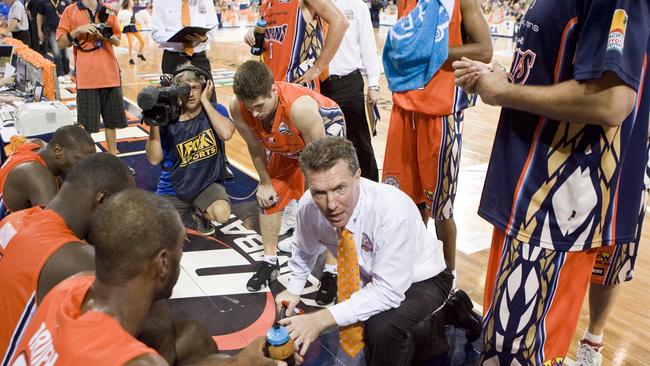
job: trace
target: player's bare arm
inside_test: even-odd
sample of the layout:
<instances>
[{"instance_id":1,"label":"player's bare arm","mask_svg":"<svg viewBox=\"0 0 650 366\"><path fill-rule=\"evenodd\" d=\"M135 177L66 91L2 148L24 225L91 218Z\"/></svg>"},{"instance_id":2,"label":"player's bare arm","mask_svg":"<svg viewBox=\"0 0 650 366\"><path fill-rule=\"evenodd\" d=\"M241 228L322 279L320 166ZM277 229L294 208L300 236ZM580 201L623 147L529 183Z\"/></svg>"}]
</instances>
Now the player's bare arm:
<instances>
[{"instance_id":1,"label":"player's bare arm","mask_svg":"<svg viewBox=\"0 0 650 366\"><path fill-rule=\"evenodd\" d=\"M468 39L464 39L462 46L450 47L448 51L448 61L455 61L465 57L475 60L485 62L490 62L493 52L492 41L488 24L480 8L479 0L460 0L460 5L462 17L462 26Z\"/></svg>"},{"instance_id":2,"label":"player's bare arm","mask_svg":"<svg viewBox=\"0 0 650 366\"><path fill-rule=\"evenodd\" d=\"M298 98L293 104L291 108L291 117L296 127L300 132L303 139L306 145L309 143L325 136L325 132L322 118L319 112L319 107L316 101L309 96L305 95Z\"/></svg>"},{"instance_id":3,"label":"player's bare arm","mask_svg":"<svg viewBox=\"0 0 650 366\"><path fill-rule=\"evenodd\" d=\"M347 29L349 25L345 15L336 6L331 0L302 0L303 14L308 21L314 17L318 16L329 25L327 37L325 39L321 53L315 61L313 67L300 77L293 82L298 84L302 84L316 79L329 64L336 53Z\"/></svg>"}]
</instances>

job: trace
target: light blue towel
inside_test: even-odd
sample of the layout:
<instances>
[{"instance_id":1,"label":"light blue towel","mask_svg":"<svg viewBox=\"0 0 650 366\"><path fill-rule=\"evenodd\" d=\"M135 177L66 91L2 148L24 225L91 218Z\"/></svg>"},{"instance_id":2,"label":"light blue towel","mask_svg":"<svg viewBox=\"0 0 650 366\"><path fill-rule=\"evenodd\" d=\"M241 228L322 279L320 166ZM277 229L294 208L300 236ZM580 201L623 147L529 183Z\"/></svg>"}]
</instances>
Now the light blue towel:
<instances>
[{"instance_id":1,"label":"light blue towel","mask_svg":"<svg viewBox=\"0 0 650 366\"><path fill-rule=\"evenodd\" d=\"M445 0L420 0L417 6L407 15L399 20L390 30L384 47L383 56L384 71L388 81L389 89L394 92L400 92L422 88L427 84L446 60L448 56L448 30L451 11L453 11L453 1Z\"/></svg>"}]
</instances>

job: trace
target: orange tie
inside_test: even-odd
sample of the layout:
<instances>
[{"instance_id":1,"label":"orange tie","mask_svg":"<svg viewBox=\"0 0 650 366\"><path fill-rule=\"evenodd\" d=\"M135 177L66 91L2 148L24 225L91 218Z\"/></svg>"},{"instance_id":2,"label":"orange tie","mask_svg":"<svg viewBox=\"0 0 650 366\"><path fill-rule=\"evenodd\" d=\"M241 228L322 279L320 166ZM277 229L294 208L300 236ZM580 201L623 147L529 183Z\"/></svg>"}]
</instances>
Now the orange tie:
<instances>
[{"instance_id":1,"label":"orange tie","mask_svg":"<svg viewBox=\"0 0 650 366\"><path fill-rule=\"evenodd\" d=\"M345 228L341 230L341 239L337 251L338 258L337 297L340 303L350 298L352 294L360 290L360 278L358 261L355 242L352 233ZM358 352L364 347L363 334L363 325L358 322L341 328L339 334L341 348L351 357L355 357Z\"/></svg>"},{"instance_id":2,"label":"orange tie","mask_svg":"<svg viewBox=\"0 0 650 366\"><path fill-rule=\"evenodd\" d=\"M190 15L189 0L182 0L182 25L183 27L190 26ZM192 56L194 49L191 42L187 42L183 44L184 50L184 51L187 55Z\"/></svg>"}]
</instances>

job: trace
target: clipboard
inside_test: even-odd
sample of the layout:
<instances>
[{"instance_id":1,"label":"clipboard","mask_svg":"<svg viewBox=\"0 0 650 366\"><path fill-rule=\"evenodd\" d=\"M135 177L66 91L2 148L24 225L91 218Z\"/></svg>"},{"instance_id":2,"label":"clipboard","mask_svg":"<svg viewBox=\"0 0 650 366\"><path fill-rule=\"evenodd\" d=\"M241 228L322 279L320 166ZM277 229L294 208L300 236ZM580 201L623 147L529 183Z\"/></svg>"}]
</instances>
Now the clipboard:
<instances>
[{"instance_id":1,"label":"clipboard","mask_svg":"<svg viewBox=\"0 0 650 366\"><path fill-rule=\"evenodd\" d=\"M186 42L186 36L192 34L197 34L204 35L213 28L207 28L192 26L186 26L181 29L175 34L167 40L167 42L174 43L182 43Z\"/></svg>"},{"instance_id":2,"label":"clipboard","mask_svg":"<svg viewBox=\"0 0 650 366\"><path fill-rule=\"evenodd\" d=\"M379 121L380 121L381 117L379 110L376 104L374 105L370 103L366 102L366 110L367 118L369 125L371 136L377 136L377 132L376 128Z\"/></svg>"}]
</instances>

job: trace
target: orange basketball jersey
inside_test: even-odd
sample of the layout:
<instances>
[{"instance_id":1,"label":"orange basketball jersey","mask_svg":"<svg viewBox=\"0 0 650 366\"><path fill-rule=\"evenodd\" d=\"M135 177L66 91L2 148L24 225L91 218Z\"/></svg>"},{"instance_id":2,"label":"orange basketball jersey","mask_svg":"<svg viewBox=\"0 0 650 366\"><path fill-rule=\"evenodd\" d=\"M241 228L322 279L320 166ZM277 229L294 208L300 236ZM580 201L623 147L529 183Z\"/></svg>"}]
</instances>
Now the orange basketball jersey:
<instances>
[{"instance_id":1,"label":"orange basketball jersey","mask_svg":"<svg viewBox=\"0 0 650 366\"><path fill-rule=\"evenodd\" d=\"M57 250L67 243L81 241L71 231L61 216L51 210L45 210L39 206L19 211L8 216L0 222L0 280L0 330L0 352L3 356L2 366L11 359L24 331L36 308L36 293L39 275L48 258Z\"/></svg>"},{"instance_id":2,"label":"orange basketball jersey","mask_svg":"<svg viewBox=\"0 0 650 366\"><path fill-rule=\"evenodd\" d=\"M301 12L301 0L263 0L261 7L261 16L267 21L266 38L267 42L263 56L263 60L271 69L276 81L292 82L304 73L313 63L321 53L323 44L323 29L320 18L317 17L307 24ZM319 82L316 78L314 85L309 86L319 91Z\"/></svg>"},{"instance_id":3,"label":"orange basketball jersey","mask_svg":"<svg viewBox=\"0 0 650 366\"><path fill-rule=\"evenodd\" d=\"M435 116L444 116L452 114L455 101L455 96L454 73L450 62L446 62L434 75L427 85L422 89L411 90L406 92L393 93L393 102L403 109ZM454 9L449 26L449 47L459 46L462 45L462 34L461 29L462 15L460 9L459 1L455 1ZM417 4L417 0L398 0L398 18L401 18L409 13Z\"/></svg>"},{"instance_id":4,"label":"orange basketball jersey","mask_svg":"<svg viewBox=\"0 0 650 366\"><path fill-rule=\"evenodd\" d=\"M305 143L300 133L291 117L291 108L294 101L298 98L305 95L309 96L317 102L319 106L319 111L322 117L325 128L329 126L340 125L344 127L344 119L342 111L335 102L330 99L307 88L294 84L282 82L275 82L278 92L278 103L270 133L263 129L261 120L255 119L251 113L247 110L242 102L240 102L240 111L244 119L255 135L264 145L268 151L279 153L292 158L298 158L298 154L304 149Z\"/></svg>"},{"instance_id":5,"label":"orange basketball jersey","mask_svg":"<svg viewBox=\"0 0 650 366\"><path fill-rule=\"evenodd\" d=\"M156 354L156 351L143 344L123 329L116 320L103 312L91 311L81 313L81 306L95 278L94 276L74 276L63 281L48 293L29 325L19 345L12 366L23 365L29 366L42 365L91 365L96 366L123 365L137 357L148 354Z\"/></svg>"},{"instance_id":6,"label":"orange basketball jersey","mask_svg":"<svg viewBox=\"0 0 650 366\"><path fill-rule=\"evenodd\" d=\"M17 147L15 151L10 155L0 169L0 192L4 192L4 187L7 178L12 169L18 165L27 162L34 161L39 163L46 167L47 167L46 163L38 153L41 147L37 144L28 142Z\"/></svg>"}]
</instances>

